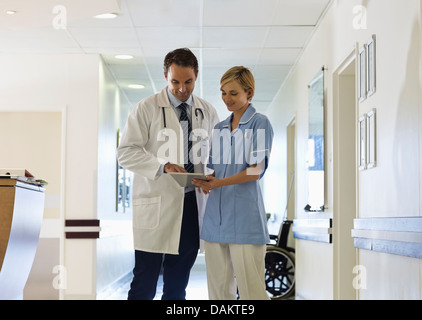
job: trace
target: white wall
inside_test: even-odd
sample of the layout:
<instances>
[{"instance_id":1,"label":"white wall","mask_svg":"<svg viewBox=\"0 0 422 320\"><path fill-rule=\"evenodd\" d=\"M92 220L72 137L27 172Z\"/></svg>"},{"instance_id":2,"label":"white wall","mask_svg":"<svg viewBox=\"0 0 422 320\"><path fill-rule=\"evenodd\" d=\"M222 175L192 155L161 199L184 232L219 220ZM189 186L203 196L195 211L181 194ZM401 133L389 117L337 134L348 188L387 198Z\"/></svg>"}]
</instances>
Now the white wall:
<instances>
[{"instance_id":1,"label":"white wall","mask_svg":"<svg viewBox=\"0 0 422 320\"><path fill-rule=\"evenodd\" d=\"M63 159L61 171L63 183L60 197L62 205L60 216L57 224L53 223L43 224L48 228L58 225L60 229L42 230L42 232L52 233L62 240L60 259L60 263L66 267L68 278L68 289L61 293L68 294L92 294L92 286L87 287L86 283L92 283L92 267L84 261L79 262L78 268L84 270L80 277L74 272L77 265L75 258L85 254L91 255L95 247L95 243L75 249L75 242L63 241L63 224L65 219L91 219L96 218L96 181L97 153L98 62L99 57L95 55L1 55L0 64L2 72L0 79L1 94L0 103L0 110L33 111L60 111L65 119L63 124L65 147L61 150ZM48 126L48 122L36 125Z\"/></svg>"},{"instance_id":2,"label":"white wall","mask_svg":"<svg viewBox=\"0 0 422 320\"><path fill-rule=\"evenodd\" d=\"M421 118L421 104L420 59L421 53L420 0L378 0L364 1L352 0L336 0L330 7L295 68L271 104L268 114L275 127L275 145L280 150L272 153L272 165L267 175L273 177L266 180L266 199L283 198L281 202L266 201L269 211L284 212L286 192L270 186L275 181L281 181L281 186L286 186L286 127L291 118L296 115L297 145L296 214L298 218L315 217L304 212L303 208L306 203L306 169L305 165L308 129L308 84L316 73L323 65L327 67L326 78L326 176L326 213L320 216L333 218L333 166L331 157L333 149L333 73L356 46L367 42L372 34L377 34L377 93L359 105L359 114L367 113L372 107L377 109L377 140L378 164L376 168L359 172L359 202L358 217L380 217L421 216ZM368 269L368 288L359 292L361 298L421 299L420 277L422 269L421 260L359 250L359 263ZM296 295L306 299L334 299L333 258L333 245L300 240L296 240L297 280ZM364 5L367 10L367 29L355 29L353 23L356 16L352 9L357 5Z\"/></svg>"},{"instance_id":3,"label":"white wall","mask_svg":"<svg viewBox=\"0 0 422 320\"><path fill-rule=\"evenodd\" d=\"M113 173L116 167L111 167L115 157L112 151L115 146L115 130L119 126L122 118L126 118L128 108L123 99L118 97L116 85L104 69L102 61L98 55L10 55L2 54L0 58L0 111L61 111L63 132L62 143L63 147L60 151L62 158L61 169L60 214L43 225L42 234L61 239L59 262L65 267L67 278L67 287L61 292L61 297L67 299L96 299L97 284L102 288L125 272L129 272L130 257L122 259L119 236L125 229L121 227L107 230L107 234L115 236L117 245L113 246L102 245L108 240L74 239L64 239L63 229L64 219L109 219L114 207L110 195L115 192ZM100 273L97 280L97 268L103 268L112 271L105 277ZM49 128L49 123L34 123L34 131L38 127ZM108 92L112 92L112 99L108 99ZM38 168L28 168L36 173ZM113 111L113 105L120 106ZM27 148L24 143L19 148ZM116 247L117 256L113 251Z\"/></svg>"}]
</instances>

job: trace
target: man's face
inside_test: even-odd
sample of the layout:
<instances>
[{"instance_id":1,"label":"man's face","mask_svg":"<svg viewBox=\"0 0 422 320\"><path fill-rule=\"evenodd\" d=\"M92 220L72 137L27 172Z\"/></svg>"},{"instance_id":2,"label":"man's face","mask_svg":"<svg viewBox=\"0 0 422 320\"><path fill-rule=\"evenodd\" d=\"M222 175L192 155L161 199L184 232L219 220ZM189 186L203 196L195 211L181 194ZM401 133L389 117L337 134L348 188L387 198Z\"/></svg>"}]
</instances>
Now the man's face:
<instances>
[{"instance_id":1,"label":"man's face","mask_svg":"<svg viewBox=\"0 0 422 320\"><path fill-rule=\"evenodd\" d=\"M165 76L167 82L169 87L170 92L178 99L183 102L187 101L187 100L191 95L193 91L195 86L195 82L197 78L197 74L195 74L193 67L185 67L172 64L168 70L167 76Z\"/></svg>"}]
</instances>

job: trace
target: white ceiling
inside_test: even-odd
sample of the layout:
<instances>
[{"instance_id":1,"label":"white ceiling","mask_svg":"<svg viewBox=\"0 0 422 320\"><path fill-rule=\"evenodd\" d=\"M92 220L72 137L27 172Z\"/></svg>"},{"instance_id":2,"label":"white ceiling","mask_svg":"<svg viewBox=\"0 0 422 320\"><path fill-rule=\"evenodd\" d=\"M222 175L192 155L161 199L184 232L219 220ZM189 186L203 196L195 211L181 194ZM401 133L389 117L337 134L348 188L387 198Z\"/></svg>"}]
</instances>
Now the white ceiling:
<instances>
[{"instance_id":1,"label":"white ceiling","mask_svg":"<svg viewBox=\"0 0 422 320\"><path fill-rule=\"evenodd\" d=\"M198 57L200 68L195 94L211 102L218 109L221 119L228 114L220 98L219 81L223 73L232 66L243 65L250 68L255 75L256 91L253 103L261 113L265 111L309 40L313 30L331 0L60 0L0 0L0 53L69 53L101 54L132 106L141 99L161 90L166 84L163 73L163 60L166 53L176 48L189 47ZM67 20L66 29L53 28L53 23L65 12ZM94 15L111 12L119 14L115 19L107 20L94 19ZM133 54L135 59L122 61L115 58L116 54ZM144 84L145 89L131 89L126 86L132 83ZM7 15L5 10L16 10L16 15ZM53 11L58 2L62 6Z\"/></svg>"}]
</instances>

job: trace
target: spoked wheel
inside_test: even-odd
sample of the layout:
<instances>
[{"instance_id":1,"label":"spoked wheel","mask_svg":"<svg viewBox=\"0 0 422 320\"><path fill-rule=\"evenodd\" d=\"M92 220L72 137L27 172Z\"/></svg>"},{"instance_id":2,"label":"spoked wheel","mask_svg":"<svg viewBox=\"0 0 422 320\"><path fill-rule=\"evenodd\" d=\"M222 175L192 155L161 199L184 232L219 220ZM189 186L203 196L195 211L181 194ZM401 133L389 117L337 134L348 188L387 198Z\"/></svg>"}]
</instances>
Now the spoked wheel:
<instances>
[{"instance_id":1,"label":"spoked wheel","mask_svg":"<svg viewBox=\"0 0 422 320\"><path fill-rule=\"evenodd\" d=\"M273 246L267 246L265 261L265 276L266 290L269 294L270 298L274 300L284 299L293 294L295 285L295 264L293 256L285 249Z\"/></svg>"}]
</instances>

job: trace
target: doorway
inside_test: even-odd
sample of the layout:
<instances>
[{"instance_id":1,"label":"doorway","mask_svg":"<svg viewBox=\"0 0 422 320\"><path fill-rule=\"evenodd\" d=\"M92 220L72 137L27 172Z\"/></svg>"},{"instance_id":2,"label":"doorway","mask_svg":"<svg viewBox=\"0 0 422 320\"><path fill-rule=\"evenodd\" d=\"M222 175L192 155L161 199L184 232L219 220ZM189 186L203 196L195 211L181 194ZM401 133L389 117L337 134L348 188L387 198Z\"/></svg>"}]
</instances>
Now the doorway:
<instances>
[{"instance_id":1,"label":"doorway","mask_svg":"<svg viewBox=\"0 0 422 320\"><path fill-rule=\"evenodd\" d=\"M357 138L356 131L358 115L356 88L356 63L357 51L353 50L340 66L333 74L334 97L333 116L333 262L334 282L333 295L336 300L352 300L357 298L357 294L353 286L353 269L356 265L356 252L351 234L353 227L353 221L357 216L357 159Z\"/></svg>"},{"instance_id":2,"label":"doorway","mask_svg":"<svg viewBox=\"0 0 422 320\"><path fill-rule=\"evenodd\" d=\"M3 152L0 161L0 168L25 168L38 179L43 179L47 181L45 195L44 218L37 250L30 274L23 293L23 299L36 300L56 300L60 298L61 290L54 286L56 274L54 273L55 267L61 265L60 249L62 245L62 235L61 230L63 223L63 211L62 207L63 195L63 171L64 111L16 111L0 111L0 148Z\"/></svg>"}]
</instances>

